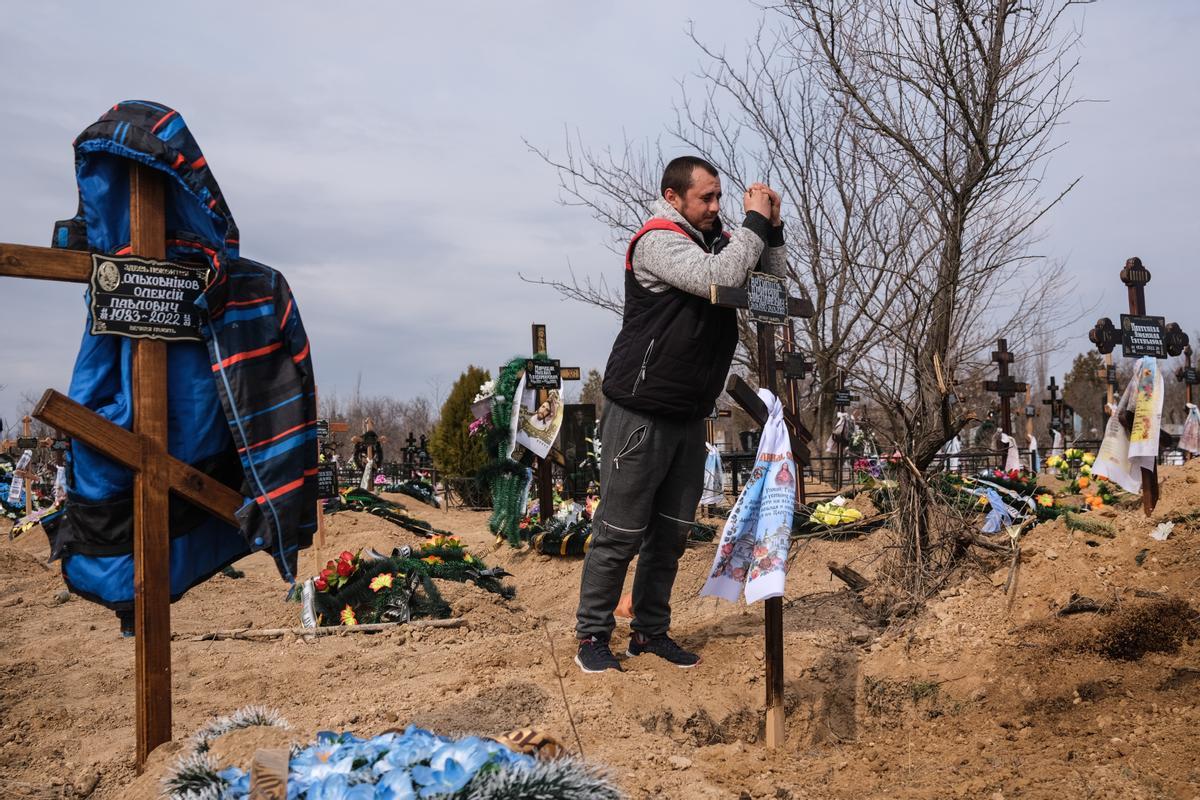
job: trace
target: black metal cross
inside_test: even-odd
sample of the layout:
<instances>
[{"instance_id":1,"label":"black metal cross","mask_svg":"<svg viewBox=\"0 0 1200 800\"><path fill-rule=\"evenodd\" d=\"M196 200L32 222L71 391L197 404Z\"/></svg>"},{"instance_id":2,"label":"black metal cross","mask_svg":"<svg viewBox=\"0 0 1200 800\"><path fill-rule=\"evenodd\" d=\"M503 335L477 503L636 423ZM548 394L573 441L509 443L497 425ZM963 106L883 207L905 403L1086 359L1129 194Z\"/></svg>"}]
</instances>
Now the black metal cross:
<instances>
[{"instance_id":1,"label":"black metal cross","mask_svg":"<svg viewBox=\"0 0 1200 800\"><path fill-rule=\"evenodd\" d=\"M984 386L986 391L998 394L1000 398L1001 414L1001 429L1006 435L1012 436L1011 415L1011 399L1019 392L1026 391L1026 384L1015 380L1009 373L1009 366L1015 359L1015 355L1008 350L1006 339L1000 338L997 342L997 350L992 352L991 360L998 365L998 381L985 381Z\"/></svg>"},{"instance_id":2,"label":"black metal cross","mask_svg":"<svg viewBox=\"0 0 1200 800\"><path fill-rule=\"evenodd\" d=\"M1150 272L1137 257L1128 258L1120 274L1120 279L1127 288L1129 312L1130 317L1146 317L1145 287L1151 280ZM1125 339L1108 318L1101 318L1089 334L1089 339L1102 354L1110 355L1118 342L1122 343L1123 356L1133 357L1129 350L1134 341ZM1161 354L1154 356L1160 358L1164 355L1179 356L1189 344L1188 337L1176 322L1164 325L1161 318L1157 318L1157 324L1163 327L1161 338ZM1156 465L1152 468L1142 470L1142 492L1144 513L1149 517L1157 503L1159 495ZM1127 430L1132 429L1133 413L1125 412L1120 420ZM1123 327L1129 321L1126 317L1123 321ZM1147 317L1146 322L1153 321Z\"/></svg>"},{"instance_id":3,"label":"black metal cross","mask_svg":"<svg viewBox=\"0 0 1200 800\"><path fill-rule=\"evenodd\" d=\"M788 296L782 280L754 272L743 287L711 286L710 299L714 305L747 310L757 329L757 357L760 385L778 395L777 374L778 357L775 344L775 326L787 324L790 317L811 317L815 310L808 299ZM783 609L781 596L764 600L765 630L766 744L771 750L780 747L784 740L785 707L784 702ZM761 426L767 423L769 412L764 403L739 375L729 379L726 392ZM793 413L785 411L793 454L797 458L808 451L803 438L808 432ZM803 481L797 476L797 491L802 492Z\"/></svg>"},{"instance_id":4,"label":"black metal cross","mask_svg":"<svg viewBox=\"0 0 1200 800\"><path fill-rule=\"evenodd\" d=\"M1050 399L1043 399L1042 404L1050 406L1051 423L1059 419L1061 415L1061 401L1058 395L1059 387L1054 376L1051 376L1050 382L1046 388L1050 395Z\"/></svg>"}]
</instances>

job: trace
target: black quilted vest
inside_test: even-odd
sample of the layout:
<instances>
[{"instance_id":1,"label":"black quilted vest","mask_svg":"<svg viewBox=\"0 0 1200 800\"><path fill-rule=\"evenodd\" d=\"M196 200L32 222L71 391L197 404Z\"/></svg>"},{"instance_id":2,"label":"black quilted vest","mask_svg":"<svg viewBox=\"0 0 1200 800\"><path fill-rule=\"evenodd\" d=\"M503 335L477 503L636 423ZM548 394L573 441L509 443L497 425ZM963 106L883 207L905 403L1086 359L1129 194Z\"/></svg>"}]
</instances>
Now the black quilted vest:
<instances>
[{"instance_id":1,"label":"black quilted vest","mask_svg":"<svg viewBox=\"0 0 1200 800\"><path fill-rule=\"evenodd\" d=\"M725 382L738 341L736 310L716 307L705 298L672 288L660 293L647 290L636 280L632 267L633 250L640 238L651 230L669 230L688 237L708 252L718 253L728 241L727 235L718 236L711 249L669 220L654 217L631 240L626 256L624 315L622 327L614 343L604 374L603 391L608 399L634 411L681 420L698 420L710 414Z\"/></svg>"}]
</instances>

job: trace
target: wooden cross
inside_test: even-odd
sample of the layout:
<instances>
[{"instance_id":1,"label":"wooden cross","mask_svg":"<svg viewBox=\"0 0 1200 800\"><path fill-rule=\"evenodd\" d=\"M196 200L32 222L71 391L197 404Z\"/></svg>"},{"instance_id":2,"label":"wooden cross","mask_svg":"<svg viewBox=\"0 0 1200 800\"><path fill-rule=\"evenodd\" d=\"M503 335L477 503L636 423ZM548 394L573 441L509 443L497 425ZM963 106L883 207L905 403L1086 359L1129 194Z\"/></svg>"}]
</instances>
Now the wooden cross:
<instances>
[{"instance_id":1,"label":"wooden cross","mask_svg":"<svg viewBox=\"0 0 1200 800\"><path fill-rule=\"evenodd\" d=\"M846 390L846 370L838 370L838 385L835 392L834 405L837 410L842 411L860 398ZM836 470L835 487L839 492L843 487L843 465L845 445L840 439L836 444Z\"/></svg>"},{"instance_id":2,"label":"wooden cross","mask_svg":"<svg viewBox=\"0 0 1200 800\"><path fill-rule=\"evenodd\" d=\"M35 449L39 444L31 435L31 426L32 418L27 415L22 418L22 436L15 440L7 440L0 441L0 451L7 451L13 448L20 450ZM33 468L22 470L14 470L13 475L22 479L24 485L25 505L25 516L28 517L32 512L32 503L33 485L36 475Z\"/></svg>"},{"instance_id":3,"label":"wooden cross","mask_svg":"<svg viewBox=\"0 0 1200 800\"><path fill-rule=\"evenodd\" d=\"M555 512L553 497L554 492L552 468L553 458L549 457L540 459L536 469L539 501L539 515L542 525L548 525ZM546 325L534 323L531 328L533 353L536 357L548 357ZM581 371L579 367L559 367L559 386L563 380L577 381L581 379ZM536 402L537 408L548 399L549 389L538 389ZM521 399L517 398L513 401L519 403Z\"/></svg>"},{"instance_id":4,"label":"wooden cross","mask_svg":"<svg viewBox=\"0 0 1200 800\"><path fill-rule=\"evenodd\" d=\"M1059 387L1056 382L1056 378L1052 375L1050 381L1046 388L1050 395L1050 399L1043 399L1042 404L1050 407L1050 429L1053 430L1053 422L1059 421L1061 427L1061 406L1062 402L1058 395Z\"/></svg>"},{"instance_id":5,"label":"wooden cross","mask_svg":"<svg viewBox=\"0 0 1200 800\"><path fill-rule=\"evenodd\" d=\"M1120 274L1120 278L1127 288L1129 315L1146 317L1145 286L1151 281L1151 274L1137 257L1128 258ZM1123 356L1132 357L1125 351L1129 346L1108 318L1101 318L1089 334L1089 339L1101 353L1110 356L1116 344L1122 342ZM1149 517L1157 503L1159 495L1156 463L1153 468L1142 468L1142 492L1144 513ZM1177 323L1167 323L1161 340L1166 355L1179 356L1189 345L1188 337ZM1121 423L1128 430L1132 429L1133 415L1128 412L1122 415Z\"/></svg>"},{"instance_id":6,"label":"wooden cross","mask_svg":"<svg viewBox=\"0 0 1200 800\"><path fill-rule=\"evenodd\" d=\"M765 282L768 289L775 285L773 281L752 275L745 287L710 286L710 300L715 305L749 310L757 326L757 359L761 386L778 395L774 328L776 324L786 324L790 317L812 317L814 310L810 300L783 295L772 298L777 302L765 302L759 291ZM781 597L764 599L766 712L766 745L774 750L783 744L785 732L783 633L783 606ZM727 392L760 426L766 424L770 413L764 403L740 376L734 375L727 383ZM783 414L787 420L793 455L799 459L802 453L807 461L806 437L811 441L811 435L790 408ZM796 482L798 501L803 498L803 480L798 475ZM781 283L774 291L784 292ZM772 306L769 312L764 305Z\"/></svg>"},{"instance_id":7,"label":"wooden cross","mask_svg":"<svg viewBox=\"0 0 1200 800\"><path fill-rule=\"evenodd\" d=\"M1028 387L1025 383L1016 381L1009 373L1009 365L1014 361L1015 357L1007 348L1006 339L1000 338L997 342L997 350L992 352L991 360L998 365L998 381L986 381L984 385L985 391L996 393L1000 396L1001 414L1001 429L1006 435L1012 436L1011 411L1010 400L1019 392L1026 391Z\"/></svg>"},{"instance_id":8,"label":"wooden cross","mask_svg":"<svg viewBox=\"0 0 1200 800\"><path fill-rule=\"evenodd\" d=\"M168 454L167 409L167 342L136 338L133 343L133 431L124 429L54 390L47 390L35 408L33 416L133 471L133 526L136 712L136 762L139 773L152 749L171 739L171 701L169 531L168 496L172 492L237 528L235 512L243 503L242 495ZM130 244L133 255L163 260L166 250L164 182L160 172L130 161ZM0 243L0 276L86 283L91 279L92 260L89 252L55 249Z\"/></svg>"},{"instance_id":9,"label":"wooden cross","mask_svg":"<svg viewBox=\"0 0 1200 800\"><path fill-rule=\"evenodd\" d=\"M1185 384L1185 402L1190 405L1193 401L1193 392L1192 387L1200 383L1200 375L1196 369L1192 367L1192 359L1193 351L1189 344L1183 349L1184 366L1177 369L1175 375L1177 380Z\"/></svg>"}]
</instances>

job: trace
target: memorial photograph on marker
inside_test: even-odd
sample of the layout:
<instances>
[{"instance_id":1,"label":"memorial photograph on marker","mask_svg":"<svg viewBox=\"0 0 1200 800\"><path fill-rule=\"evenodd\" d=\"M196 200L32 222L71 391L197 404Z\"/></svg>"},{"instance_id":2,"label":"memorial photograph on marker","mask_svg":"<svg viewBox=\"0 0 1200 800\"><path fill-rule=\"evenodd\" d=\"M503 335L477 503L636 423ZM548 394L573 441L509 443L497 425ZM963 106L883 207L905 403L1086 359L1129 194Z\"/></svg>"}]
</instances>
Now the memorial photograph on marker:
<instances>
[{"instance_id":1,"label":"memorial photograph on marker","mask_svg":"<svg viewBox=\"0 0 1200 800\"><path fill-rule=\"evenodd\" d=\"M93 254L89 309L92 335L116 335L131 338L147 338L168 341L202 341L196 302L206 289L209 277L209 268L131 256L116 256Z\"/></svg>"},{"instance_id":2,"label":"memorial photograph on marker","mask_svg":"<svg viewBox=\"0 0 1200 800\"><path fill-rule=\"evenodd\" d=\"M557 437L563 421L564 410L558 389L549 390L544 400L539 404L537 390L528 388L527 383L520 406L515 442L529 450L540 458L545 458L549 453Z\"/></svg>"}]
</instances>

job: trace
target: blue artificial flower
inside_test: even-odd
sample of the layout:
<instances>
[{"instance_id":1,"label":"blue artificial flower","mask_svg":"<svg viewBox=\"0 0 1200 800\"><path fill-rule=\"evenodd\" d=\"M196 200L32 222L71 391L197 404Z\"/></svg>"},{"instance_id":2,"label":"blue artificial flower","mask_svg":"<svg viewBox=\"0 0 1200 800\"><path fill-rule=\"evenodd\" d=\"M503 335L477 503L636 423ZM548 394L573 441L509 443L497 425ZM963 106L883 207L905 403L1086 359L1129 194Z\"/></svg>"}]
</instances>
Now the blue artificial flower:
<instances>
[{"instance_id":1,"label":"blue artificial flower","mask_svg":"<svg viewBox=\"0 0 1200 800\"><path fill-rule=\"evenodd\" d=\"M441 745L441 740L432 734L411 726L403 734L392 741L390 747L379 760L374 763L374 770L380 774L398 769L405 769L415 764L429 760L437 747Z\"/></svg>"},{"instance_id":2,"label":"blue artificial flower","mask_svg":"<svg viewBox=\"0 0 1200 800\"><path fill-rule=\"evenodd\" d=\"M351 785L347 777L342 774L332 774L324 780L313 785L309 788L306 796L307 800L373 800L375 793L374 787L370 784L362 783Z\"/></svg>"},{"instance_id":3,"label":"blue artificial flower","mask_svg":"<svg viewBox=\"0 0 1200 800\"><path fill-rule=\"evenodd\" d=\"M375 788L374 800L416 800L417 797L410 774L404 769L393 769L383 776Z\"/></svg>"},{"instance_id":4,"label":"blue artificial flower","mask_svg":"<svg viewBox=\"0 0 1200 800\"><path fill-rule=\"evenodd\" d=\"M221 794L222 800L240 800L249 796L250 788L250 775L237 767L229 767L217 773L220 778L226 782L226 786Z\"/></svg>"},{"instance_id":5,"label":"blue artificial flower","mask_svg":"<svg viewBox=\"0 0 1200 800\"><path fill-rule=\"evenodd\" d=\"M305 749L290 761L289 772L289 785L296 784L302 791L334 775L346 776L353 768L355 758L354 747L342 745L338 740L318 736L318 743Z\"/></svg>"},{"instance_id":6,"label":"blue artificial flower","mask_svg":"<svg viewBox=\"0 0 1200 800\"><path fill-rule=\"evenodd\" d=\"M419 795L423 798L439 794L448 794L456 792L463 788L490 759L491 755L477 738L472 737L456 742L443 742L431 758L428 766L421 765L413 767L411 771L415 781L421 785Z\"/></svg>"}]
</instances>

